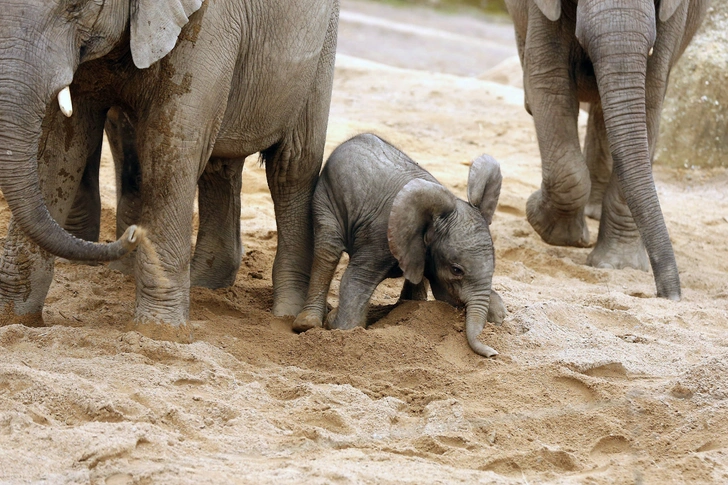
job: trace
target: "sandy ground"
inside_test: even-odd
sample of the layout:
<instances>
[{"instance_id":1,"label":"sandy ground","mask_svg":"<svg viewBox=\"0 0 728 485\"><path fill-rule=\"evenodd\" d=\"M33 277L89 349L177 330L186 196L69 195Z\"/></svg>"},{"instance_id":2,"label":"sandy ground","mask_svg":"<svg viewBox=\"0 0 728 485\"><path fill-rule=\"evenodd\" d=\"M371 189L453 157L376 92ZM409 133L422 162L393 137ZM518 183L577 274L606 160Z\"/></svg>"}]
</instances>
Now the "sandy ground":
<instances>
[{"instance_id":1,"label":"sandy ground","mask_svg":"<svg viewBox=\"0 0 728 485\"><path fill-rule=\"evenodd\" d=\"M656 169L657 187L680 267L684 298L678 303L655 298L652 274L632 270L614 271L584 266L589 249L551 247L542 242L524 219L525 200L540 183L539 158L532 121L523 109L521 90L468 77L385 66L360 57L420 68L433 57L431 70L478 75L516 52L504 26L469 17L434 16L428 11L405 11L346 0L326 152L357 132L374 131L402 148L463 198L469 160L486 151L501 160L504 179L500 203L492 227L498 255L494 286L500 292L510 313L502 326L487 325L481 339L501 352L497 358L487 360L470 352L463 332L464 314L438 301L410 302L388 312L399 294L402 280L388 280L376 292L374 304L382 318L365 330L290 332L291 319L273 318L270 274L276 238L272 207L263 171L253 158L245 169L242 219L246 252L235 286L221 290L193 289L191 311L196 342L186 345L155 341L122 329L133 312L134 281L105 267L59 263L44 314L48 328L0 327L0 483L60 483L129 484L168 483L323 484L346 483L727 483L728 475L728 171ZM439 37L472 45L493 45L492 55L483 55L484 66L447 58L428 41ZM113 237L113 180L109 158L104 155L104 239ZM371 48L356 53L354 33ZM383 52L396 43L398 52L388 58ZM334 283L329 301L335 306L338 286ZM460 20L467 27L448 37ZM8 209L2 208L1 223L7 224ZM598 224L590 220L593 240Z\"/></svg>"}]
</instances>

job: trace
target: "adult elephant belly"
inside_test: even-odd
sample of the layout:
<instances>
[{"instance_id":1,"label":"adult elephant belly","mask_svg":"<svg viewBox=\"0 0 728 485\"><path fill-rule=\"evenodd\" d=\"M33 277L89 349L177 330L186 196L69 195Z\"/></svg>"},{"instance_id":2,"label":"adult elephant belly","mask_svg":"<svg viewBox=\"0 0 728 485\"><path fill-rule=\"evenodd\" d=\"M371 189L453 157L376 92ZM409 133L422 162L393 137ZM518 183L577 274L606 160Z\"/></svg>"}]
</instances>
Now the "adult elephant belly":
<instances>
[{"instance_id":1,"label":"adult elephant belly","mask_svg":"<svg viewBox=\"0 0 728 485\"><path fill-rule=\"evenodd\" d=\"M311 59L308 63L296 64L286 63L275 67L272 72L256 72L253 68L246 77L238 76L233 82L230 101L223 117L218 135L213 148L212 157L231 158L245 157L254 153L264 151L282 142L287 142L286 138L306 114L306 103L301 101L309 98L317 69L317 59ZM284 70L288 71L292 74L280 75Z\"/></svg>"}]
</instances>

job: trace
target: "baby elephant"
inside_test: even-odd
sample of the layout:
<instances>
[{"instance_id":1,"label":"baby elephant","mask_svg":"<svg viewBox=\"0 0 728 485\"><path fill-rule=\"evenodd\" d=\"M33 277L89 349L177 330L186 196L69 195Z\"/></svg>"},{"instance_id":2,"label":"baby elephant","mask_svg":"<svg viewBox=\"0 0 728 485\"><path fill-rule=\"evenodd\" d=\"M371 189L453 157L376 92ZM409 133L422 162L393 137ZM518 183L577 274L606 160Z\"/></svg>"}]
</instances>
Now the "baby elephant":
<instances>
[{"instance_id":1,"label":"baby elephant","mask_svg":"<svg viewBox=\"0 0 728 485\"><path fill-rule=\"evenodd\" d=\"M468 203L457 198L425 170L396 148L374 135L362 134L340 145L328 159L315 190L313 205L315 240L314 259L306 304L294 323L294 330L302 331L321 326L326 310L326 295L343 250L351 256L340 285L339 307L328 315L325 326L332 329L348 329L358 326L365 326L369 301L377 285L386 278L404 276L406 280L401 295L401 299L426 299L427 293L423 277L429 281L434 296L453 305L466 307L466 333L469 344L476 353L488 357L497 355L496 351L477 340L487 320L501 323L506 313L502 300L490 287L494 266L494 250L488 227L496 207L502 180L498 162L486 155L474 160L470 170L468 184Z\"/></svg>"}]
</instances>

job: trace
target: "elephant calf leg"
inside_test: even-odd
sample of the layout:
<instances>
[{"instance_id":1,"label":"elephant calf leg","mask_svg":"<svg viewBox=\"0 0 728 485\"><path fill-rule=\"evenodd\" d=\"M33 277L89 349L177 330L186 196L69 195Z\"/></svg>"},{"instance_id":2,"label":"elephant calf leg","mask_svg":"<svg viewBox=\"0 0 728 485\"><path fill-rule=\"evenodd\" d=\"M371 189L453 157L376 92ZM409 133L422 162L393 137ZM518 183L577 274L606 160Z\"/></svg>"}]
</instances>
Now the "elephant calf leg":
<instances>
[{"instance_id":1,"label":"elephant calf leg","mask_svg":"<svg viewBox=\"0 0 728 485\"><path fill-rule=\"evenodd\" d=\"M600 268L611 268L616 269L633 268L649 272L650 264L646 250L632 215L620 190L616 175L613 175L604 197L598 237L596 246L587 258L587 264Z\"/></svg>"},{"instance_id":2,"label":"elephant calf leg","mask_svg":"<svg viewBox=\"0 0 728 485\"><path fill-rule=\"evenodd\" d=\"M339 236L335 232L319 230L320 225L316 230L316 238L314 256L309 287L305 305L294 321L293 330L297 332L303 332L313 328L319 328L323 326L323 320L326 314L326 301L332 279L344 248Z\"/></svg>"},{"instance_id":3,"label":"elephant calf leg","mask_svg":"<svg viewBox=\"0 0 728 485\"><path fill-rule=\"evenodd\" d=\"M385 279L392 268L384 265L380 261L388 261L388 258L377 257L371 254L355 253L352 257L341 281L339 296L339 305L337 310L329 314L325 326L330 329L351 329L357 327L366 327L368 307L371 297L379 283Z\"/></svg>"},{"instance_id":4,"label":"elephant calf leg","mask_svg":"<svg viewBox=\"0 0 728 485\"><path fill-rule=\"evenodd\" d=\"M234 283L240 265L243 252L240 233L240 220L243 159L230 161L217 159L211 159L198 182L199 198L199 229L194 254L191 265L191 285L215 289L230 286Z\"/></svg>"}]
</instances>

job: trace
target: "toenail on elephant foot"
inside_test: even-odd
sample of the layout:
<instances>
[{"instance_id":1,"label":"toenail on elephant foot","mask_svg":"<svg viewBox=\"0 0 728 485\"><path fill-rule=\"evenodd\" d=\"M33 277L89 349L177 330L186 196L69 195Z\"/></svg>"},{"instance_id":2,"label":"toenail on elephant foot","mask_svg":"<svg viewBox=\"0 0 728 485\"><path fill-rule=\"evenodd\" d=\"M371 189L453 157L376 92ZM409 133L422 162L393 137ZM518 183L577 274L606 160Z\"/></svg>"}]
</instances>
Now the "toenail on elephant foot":
<instances>
[{"instance_id":1,"label":"toenail on elephant foot","mask_svg":"<svg viewBox=\"0 0 728 485\"><path fill-rule=\"evenodd\" d=\"M190 343L194 341L191 324L186 323L177 325L146 320L142 321L136 320L131 320L126 327L125 331L135 331L151 339L181 343Z\"/></svg>"},{"instance_id":2,"label":"toenail on elephant foot","mask_svg":"<svg viewBox=\"0 0 728 485\"><path fill-rule=\"evenodd\" d=\"M301 333L314 328L319 328L323 327L323 323L321 319L314 315L304 310L297 316L293 324L292 329L294 332Z\"/></svg>"},{"instance_id":3,"label":"toenail on elephant foot","mask_svg":"<svg viewBox=\"0 0 728 485\"><path fill-rule=\"evenodd\" d=\"M541 190L537 190L529 198L527 204L527 220L546 243L558 246L589 247L589 234L584 215L584 209L568 212L555 209L548 204L544 203L542 199Z\"/></svg>"}]
</instances>

